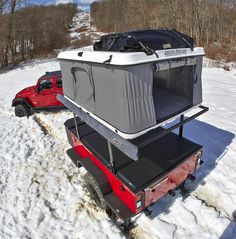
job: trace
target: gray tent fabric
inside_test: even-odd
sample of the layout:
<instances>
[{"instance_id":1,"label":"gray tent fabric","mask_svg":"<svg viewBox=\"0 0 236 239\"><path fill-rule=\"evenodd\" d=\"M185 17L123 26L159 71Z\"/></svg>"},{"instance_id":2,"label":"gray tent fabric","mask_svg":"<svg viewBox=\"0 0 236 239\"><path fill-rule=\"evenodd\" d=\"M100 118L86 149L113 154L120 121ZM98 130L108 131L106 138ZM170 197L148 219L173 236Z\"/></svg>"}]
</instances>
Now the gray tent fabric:
<instances>
[{"instance_id":1,"label":"gray tent fabric","mask_svg":"<svg viewBox=\"0 0 236 239\"><path fill-rule=\"evenodd\" d=\"M142 65L129 67L112 67L110 66L106 68L99 66L95 66L93 71L97 78L95 78L95 97L96 101L95 106L95 114L104 119L108 122L112 122L113 126L119 129L123 132L130 132L135 133L141 130L140 128L144 129L156 124L155 112L152 95L152 79L153 77L150 63Z\"/></svg>"},{"instance_id":2,"label":"gray tent fabric","mask_svg":"<svg viewBox=\"0 0 236 239\"><path fill-rule=\"evenodd\" d=\"M77 102L86 109L92 113L94 113L95 104L94 95L95 94L94 89L94 85L92 71L92 66L86 64L82 66L78 63L73 65L75 66L71 68L71 72L73 76L75 84L74 87L75 92L74 93L74 101Z\"/></svg>"},{"instance_id":3,"label":"gray tent fabric","mask_svg":"<svg viewBox=\"0 0 236 239\"><path fill-rule=\"evenodd\" d=\"M73 100L75 100L76 90L75 91L76 83L74 80L74 77L70 70L73 66L73 62L68 60L69 61L65 60L62 63L60 60L60 65L62 76L63 91L65 95L69 98Z\"/></svg>"},{"instance_id":4,"label":"gray tent fabric","mask_svg":"<svg viewBox=\"0 0 236 239\"><path fill-rule=\"evenodd\" d=\"M195 66L193 85L193 96L192 101L194 106L195 105L200 104L202 101L202 71L203 57L197 57L197 61Z\"/></svg>"},{"instance_id":5,"label":"gray tent fabric","mask_svg":"<svg viewBox=\"0 0 236 239\"><path fill-rule=\"evenodd\" d=\"M161 61L153 63L145 63L137 65L121 66L60 59L63 83L63 90L64 94L79 105L111 125L121 132L129 134L133 134L156 125L160 121L179 113L202 102L201 76L202 66L202 56L197 57L192 57Z\"/></svg>"}]
</instances>

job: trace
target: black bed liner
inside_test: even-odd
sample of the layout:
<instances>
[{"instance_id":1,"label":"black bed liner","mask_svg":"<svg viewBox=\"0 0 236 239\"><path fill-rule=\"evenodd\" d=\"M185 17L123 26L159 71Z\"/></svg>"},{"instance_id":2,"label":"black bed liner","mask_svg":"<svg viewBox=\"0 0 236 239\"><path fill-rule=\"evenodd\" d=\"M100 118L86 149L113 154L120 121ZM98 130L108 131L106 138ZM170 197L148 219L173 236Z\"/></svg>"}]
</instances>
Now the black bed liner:
<instances>
[{"instance_id":1,"label":"black bed liner","mask_svg":"<svg viewBox=\"0 0 236 239\"><path fill-rule=\"evenodd\" d=\"M141 190L149 185L156 180L175 168L184 161L191 155L203 147L189 140L179 136L174 133L169 133L158 140L151 143L140 149L140 157L138 161L134 161L128 157L115 147L112 145L113 155L117 176L134 192ZM107 144L107 140L87 125L85 123L79 126L79 131L81 140L86 147L100 160L108 167L110 165L108 148ZM150 137L162 131L162 127L151 131L133 140L132 143L137 145L146 140L146 138ZM75 126L69 129L76 135ZM72 126L73 118L72 120L70 124ZM69 125L68 121L67 125Z\"/></svg>"}]
</instances>

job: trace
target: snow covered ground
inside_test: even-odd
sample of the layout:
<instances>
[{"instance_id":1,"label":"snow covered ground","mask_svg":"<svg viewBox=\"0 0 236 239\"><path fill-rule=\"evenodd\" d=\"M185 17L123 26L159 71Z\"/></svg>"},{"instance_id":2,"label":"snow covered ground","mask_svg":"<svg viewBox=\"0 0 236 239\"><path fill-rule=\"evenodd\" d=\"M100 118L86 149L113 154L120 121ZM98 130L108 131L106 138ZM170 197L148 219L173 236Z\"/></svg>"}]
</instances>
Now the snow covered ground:
<instances>
[{"instance_id":1,"label":"snow covered ground","mask_svg":"<svg viewBox=\"0 0 236 239\"><path fill-rule=\"evenodd\" d=\"M228 72L216 67L204 67L203 75L204 104L210 107L210 111L187 125L185 135L203 145L205 149L203 159L205 163L197 174L196 188L184 202L178 194L173 200L167 196L162 199L154 206L152 215L148 217L144 215L137 217L138 227L128 235L122 234L111 221L103 211L99 210L90 198L84 186L83 179L84 170L77 169L67 157L65 152L69 147L63 124L65 120L71 117L71 113L67 111L50 113L46 112L40 112L29 118L15 118L11 102L15 94L24 87L35 84L37 80L44 72L59 69L58 61L53 60L45 60L21 65L20 67L0 75L0 238L70 238L74 239L97 238L101 239L110 238L155 238L166 239L170 238L185 239L213 238L232 239L236 238L236 224L232 217L233 212L236 211L236 143L235 139L236 129L236 68Z\"/></svg>"}]
</instances>

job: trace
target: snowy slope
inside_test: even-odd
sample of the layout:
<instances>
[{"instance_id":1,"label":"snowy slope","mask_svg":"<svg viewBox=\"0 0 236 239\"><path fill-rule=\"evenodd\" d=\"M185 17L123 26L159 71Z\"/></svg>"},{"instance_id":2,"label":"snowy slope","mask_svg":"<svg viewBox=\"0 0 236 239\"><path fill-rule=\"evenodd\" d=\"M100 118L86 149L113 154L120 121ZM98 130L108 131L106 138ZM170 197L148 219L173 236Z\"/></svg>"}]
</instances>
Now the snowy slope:
<instances>
[{"instance_id":1,"label":"snowy slope","mask_svg":"<svg viewBox=\"0 0 236 239\"><path fill-rule=\"evenodd\" d=\"M139 226L127 236L122 234L113 224L104 212L98 209L90 199L83 183L83 170L75 168L64 152L69 148L63 125L64 121L72 116L68 111L53 113L40 112L29 118L15 118L11 102L16 92L25 87L34 84L44 72L59 69L59 63L53 60L29 63L6 73L0 75L0 230L0 238L95 238L160 238L176 238L180 239L187 238L225 238L232 239L236 238L236 224L232 219L232 214L236 209L236 143L235 139L236 129L236 69L227 72L217 67L204 67L203 75L204 104L210 107L210 111L187 125L185 135L203 145L205 149L203 159L205 163L197 175L196 188L185 201L178 194L174 200L166 196L154 206L153 214L148 217L144 215L139 216L137 220Z\"/></svg>"},{"instance_id":2,"label":"snowy slope","mask_svg":"<svg viewBox=\"0 0 236 239\"><path fill-rule=\"evenodd\" d=\"M90 27L90 14L86 12L79 10L78 11L74 16L72 20L72 22L70 28L70 34L72 41L78 39L80 39L81 31L87 31Z\"/></svg>"},{"instance_id":3,"label":"snowy slope","mask_svg":"<svg viewBox=\"0 0 236 239\"><path fill-rule=\"evenodd\" d=\"M78 11L74 16L72 20L72 22L70 26L69 32L71 39L72 44L74 41L83 39L83 37L87 37L89 36L93 41L98 40L103 33L97 30L95 26L91 24L90 13L84 11L80 9L78 9Z\"/></svg>"}]
</instances>

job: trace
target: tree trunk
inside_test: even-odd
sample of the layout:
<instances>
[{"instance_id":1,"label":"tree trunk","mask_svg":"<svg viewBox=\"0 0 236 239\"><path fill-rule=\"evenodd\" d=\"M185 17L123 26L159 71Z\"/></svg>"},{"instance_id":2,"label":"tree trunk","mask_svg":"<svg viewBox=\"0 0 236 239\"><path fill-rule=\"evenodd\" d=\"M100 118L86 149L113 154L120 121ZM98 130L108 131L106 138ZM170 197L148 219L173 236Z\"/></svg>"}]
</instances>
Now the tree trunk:
<instances>
[{"instance_id":1,"label":"tree trunk","mask_svg":"<svg viewBox=\"0 0 236 239\"><path fill-rule=\"evenodd\" d=\"M3 63L5 67L8 66L9 62L9 53L11 42L12 28L14 19L14 15L17 2L17 0L12 0L10 4L10 9L9 22L7 34L6 45L4 59L4 63Z\"/></svg>"}]
</instances>

